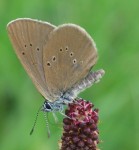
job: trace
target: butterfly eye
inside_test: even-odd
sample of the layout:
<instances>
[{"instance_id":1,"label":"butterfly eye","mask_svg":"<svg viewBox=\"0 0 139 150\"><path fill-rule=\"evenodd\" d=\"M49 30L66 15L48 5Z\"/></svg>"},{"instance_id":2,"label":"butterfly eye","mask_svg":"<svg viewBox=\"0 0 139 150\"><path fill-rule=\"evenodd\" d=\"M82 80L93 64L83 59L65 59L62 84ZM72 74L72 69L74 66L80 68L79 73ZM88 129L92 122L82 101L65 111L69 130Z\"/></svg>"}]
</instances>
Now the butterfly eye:
<instances>
[{"instance_id":1,"label":"butterfly eye","mask_svg":"<svg viewBox=\"0 0 139 150\"><path fill-rule=\"evenodd\" d=\"M23 45L26 47L27 47L27 45Z\"/></svg>"},{"instance_id":2,"label":"butterfly eye","mask_svg":"<svg viewBox=\"0 0 139 150\"><path fill-rule=\"evenodd\" d=\"M37 48L37 52L38 51L41 49Z\"/></svg>"},{"instance_id":3,"label":"butterfly eye","mask_svg":"<svg viewBox=\"0 0 139 150\"><path fill-rule=\"evenodd\" d=\"M32 46L32 44L29 45Z\"/></svg>"},{"instance_id":4,"label":"butterfly eye","mask_svg":"<svg viewBox=\"0 0 139 150\"><path fill-rule=\"evenodd\" d=\"M45 108L47 109L51 109L51 107L49 103L47 101L44 105Z\"/></svg>"}]
</instances>

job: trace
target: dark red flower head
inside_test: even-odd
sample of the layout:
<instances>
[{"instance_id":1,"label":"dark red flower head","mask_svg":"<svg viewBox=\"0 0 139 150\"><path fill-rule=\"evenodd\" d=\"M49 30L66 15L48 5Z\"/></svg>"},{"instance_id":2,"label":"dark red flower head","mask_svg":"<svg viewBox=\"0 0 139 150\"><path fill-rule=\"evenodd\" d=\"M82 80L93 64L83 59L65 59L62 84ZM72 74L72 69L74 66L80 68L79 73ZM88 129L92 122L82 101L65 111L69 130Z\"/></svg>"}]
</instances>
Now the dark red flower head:
<instances>
[{"instance_id":1,"label":"dark red flower head","mask_svg":"<svg viewBox=\"0 0 139 150\"><path fill-rule=\"evenodd\" d=\"M69 104L68 108L65 112L65 113L68 117L63 119L64 127L63 125L64 130L62 138L62 143L61 150L97 150L97 145L99 142L98 138L98 134L99 134L97 126L98 122L98 109L93 109L94 105L91 102L83 100L84 99L80 99L73 102L75 103Z\"/></svg>"}]
</instances>

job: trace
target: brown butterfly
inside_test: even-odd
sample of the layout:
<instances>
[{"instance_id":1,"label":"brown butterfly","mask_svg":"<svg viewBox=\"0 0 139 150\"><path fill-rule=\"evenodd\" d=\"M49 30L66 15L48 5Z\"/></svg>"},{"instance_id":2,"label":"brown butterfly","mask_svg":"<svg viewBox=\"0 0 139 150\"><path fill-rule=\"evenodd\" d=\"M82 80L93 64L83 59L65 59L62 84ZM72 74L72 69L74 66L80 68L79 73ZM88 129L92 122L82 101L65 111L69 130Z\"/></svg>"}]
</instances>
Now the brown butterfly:
<instances>
[{"instance_id":1,"label":"brown butterfly","mask_svg":"<svg viewBox=\"0 0 139 150\"><path fill-rule=\"evenodd\" d=\"M64 24L57 27L47 22L38 21L33 19L24 18L11 21L7 26L8 34L18 57L24 68L32 80L34 84L38 90L45 99L44 105L40 108L45 112L63 111L63 105L71 103L76 98L79 93L92 85L93 83L98 82L105 72L102 69L95 72L90 71L95 64L97 60L97 50L94 42L90 35L82 28L80 26L72 24Z\"/></svg>"}]
</instances>

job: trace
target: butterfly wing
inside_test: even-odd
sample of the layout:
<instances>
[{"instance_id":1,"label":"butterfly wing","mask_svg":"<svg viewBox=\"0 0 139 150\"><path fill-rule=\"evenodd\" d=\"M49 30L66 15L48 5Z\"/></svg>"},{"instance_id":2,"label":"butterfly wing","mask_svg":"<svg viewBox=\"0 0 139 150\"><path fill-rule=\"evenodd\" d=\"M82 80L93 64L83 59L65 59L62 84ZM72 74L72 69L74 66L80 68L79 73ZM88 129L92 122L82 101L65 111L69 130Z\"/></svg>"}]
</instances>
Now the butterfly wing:
<instances>
[{"instance_id":1,"label":"butterfly wing","mask_svg":"<svg viewBox=\"0 0 139 150\"><path fill-rule=\"evenodd\" d=\"M53 30L49 36L49 40L45 46L44 45L43 54L43 63L44 67L45 77L49 92L53 95L53 97L52 101L56 100L57 98L60 94L65 92L78 82L85 78L94 64L96 63L97 59L97 53L96 48L94 42L84 29L76 25L70 24L66 24L61 26L60 26L54 30Z\"/></svg>"},{"instance_id":2,"label":"butterfly wing","mask_svg":"<svg viewBox=\"0 0 139 150\"><path fill-rule=\"evenodd\" d=\"M50 100L51 98L49 94L48 93L48 89L47 85L45 81L45 78L43 64L43 46L48 44L47 43L48 39L48 34L49 36L50 32L54 30L55 26L52 25L48 23L31 19L18 19L11 22L7 25L7 28L9 36L14 48L17 55L23 66L32 80L38 90L45 98Z\"/></svg>"}]
</instances>

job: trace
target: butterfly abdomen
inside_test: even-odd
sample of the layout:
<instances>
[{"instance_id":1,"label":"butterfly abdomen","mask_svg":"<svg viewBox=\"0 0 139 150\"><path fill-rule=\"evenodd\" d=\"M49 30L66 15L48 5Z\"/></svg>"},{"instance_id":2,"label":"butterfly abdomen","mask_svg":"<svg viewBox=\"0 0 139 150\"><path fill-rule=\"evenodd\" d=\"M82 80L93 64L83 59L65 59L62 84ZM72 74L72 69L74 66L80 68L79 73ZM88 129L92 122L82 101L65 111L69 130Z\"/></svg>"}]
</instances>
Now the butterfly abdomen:
<instances>
[{"instance_id":1,"label":"butterfly abdomen","mask_svg":"<svg viewBox=\"0 0 139 150\"><path fill-rule=\"evenodd\" d=\"M71 91L70 93L75 97L77 97L78 94L87 88L88 88L94 84L95 83L99 82L100 78L101 79L105 72L103 71L105 70L100 69L102 70L99 70L95 72L89 72L89 73L81 82L77 83Z\"/></svg>"},{"instance_id":2,"label":"butterfly abdomen","mask_svg":"<svg viewBox=\"0 0 139 150\"><path fill-rule=\"evenodd\" d=\"M80 82L74 85L73 88L70 89L66 92L65 93L60 99L61 103L63 100L66 104L71 103L73 102L80 92L84 91L85 89L90 87L91 86L95 83L99 82L100 78L101 79L105 72L103 71L105 70L100 69L102 70L99 70L95 72L89 72L89 74Z\"/></svg>"}]
</instances>

